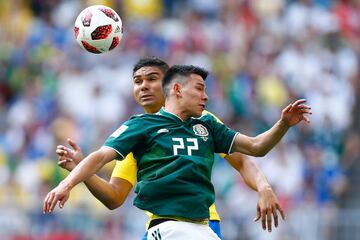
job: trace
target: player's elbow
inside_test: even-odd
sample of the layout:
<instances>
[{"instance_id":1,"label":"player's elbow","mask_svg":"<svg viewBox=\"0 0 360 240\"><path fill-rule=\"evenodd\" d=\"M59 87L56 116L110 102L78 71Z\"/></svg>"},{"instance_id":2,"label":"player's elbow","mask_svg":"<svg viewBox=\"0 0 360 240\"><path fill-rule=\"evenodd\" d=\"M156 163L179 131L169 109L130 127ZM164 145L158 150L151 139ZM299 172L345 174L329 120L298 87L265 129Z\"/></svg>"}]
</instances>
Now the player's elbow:
<instances>
[{"instance_id":1,"label":"player's elbow","mask_svg":"<svg viewBox=\"0 0 360 240\"><path fill-rule=\"evenodd\" d=\"M269 150L263 147L259 146L255 144L254 145L252 148L252 156L257 157L264 157L269 151Z\"/></svg>"},{"instance_id":2,"label":"player's elbow","mask_svg":"<svg viewBox=\"0 0 360 240\"><path fill-rule=\"evenodd\" d=\"M252 156L257 157L264 157L267 153L267 151L258 151L254 152L254 155Z\"/></svg>"},{"instance_id":3,"label":"player's elbow","mask_svg":"<svg viewBox=\"0 0 360 240\"><path fill-rule=\"evenodd\" d=\"M107 203L103 202L106 207L110 210L113 210L123 205L129 193L132 188L132 184L131 184L127 181L122 179L112 178L110 182L112 188L112 192L108 193L108 197L109 197L106 202Z\"/></svg>"},{"instance_id":4,"label":"player's elbow","mask_svg":"<svg viewBox=\"0 0 360 240\"><path fill-rule=\"evenodd\" d=\"M109 210L113 210L118 208L119 207L124 203L125 199L120 197L121 196L114 195L116 196L112 196L112 198L108 199L106 200L108 201L102 201L102 202Z\"/></svg>"},{"instance_id":5,"label":"player's elbow","mask_svg":"<svg viewBox=\"0 0 360 240\"><path fill-rule=\"evenodd\" d=\"M105 205L109 210L113 210L117 209L120 205L119 206L115 205Z\"/></svg>"},{"instance_id":6,"label":"player's elbow","mask_svg":"<svg viewBox=\"0 0 360 240\"><path fill-rule=\"evenodd\" d=\"M117 202L105 203L103 204L110 210L114 210L121 206L123 206L121 205L125 202L123 201L115 201Z\"/></svg>"},{"instance_id":7,"label":"player's elbow","mask_svg":"<svg viewBox=\"0 0 360 240\"><path fill-rule=\"evenodd\" d=\"M240 136L236 138L235 141L234 145L232 150L235 152L239 152L250 156L258 157L262 157L266 155L268 151L258 137L245 137L242 135L237 135Z\"/></svg>"},{"instance_id":8,"label":"player's elbow","mask_svg":"<svg viewBox=\"0 0 360 240\"><path fill-rule=\"evenodd\" d=\"M254 138L252 143L251 146L251 150L252 156L257 157L264 157L271 149L258 138Z\"/></svg>"}]
</instances>

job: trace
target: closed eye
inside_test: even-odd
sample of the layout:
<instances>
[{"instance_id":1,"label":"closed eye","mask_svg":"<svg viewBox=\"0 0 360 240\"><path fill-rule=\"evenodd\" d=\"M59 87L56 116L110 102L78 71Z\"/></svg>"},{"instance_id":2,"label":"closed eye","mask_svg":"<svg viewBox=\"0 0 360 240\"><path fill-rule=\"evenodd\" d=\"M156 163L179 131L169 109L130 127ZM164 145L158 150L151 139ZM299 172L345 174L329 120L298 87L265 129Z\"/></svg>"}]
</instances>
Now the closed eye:
<instances>
[{"instance_id":1,"label":"closed eye","mask_svg":"<svg viewBox=\"0 0 360 240\"><path fill-rule=\"evenodd\" d=\"M141 84L142 82L142 80L140 79L134 79L134 84Z\"/></svg>"}]
</instances>

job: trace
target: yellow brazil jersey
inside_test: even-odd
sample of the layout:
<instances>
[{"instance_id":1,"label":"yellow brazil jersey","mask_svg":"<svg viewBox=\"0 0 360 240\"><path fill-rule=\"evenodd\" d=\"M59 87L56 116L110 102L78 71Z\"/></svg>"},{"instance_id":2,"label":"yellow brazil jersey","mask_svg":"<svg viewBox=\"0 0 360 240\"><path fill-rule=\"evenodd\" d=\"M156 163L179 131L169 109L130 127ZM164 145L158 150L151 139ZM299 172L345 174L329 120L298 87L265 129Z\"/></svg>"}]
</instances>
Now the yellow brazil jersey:
<instances>
[{"instance_id":1,"label":"yellow brazil jersey","mask_svg":"<svg viewBox=\"0 0 360 240\"><path fill-rule=\"evenodd\" d=\"M126 180L130 182L134 187L136 183L137 169L137 163L132 153L130 153L121 161L117 161L113 171L111 177L121 178ZM211 220L220 220L220 217L216 209L215 204L212 204L209 209L210 219ZM223 123L218 118L211 113L207 111L203 111L203 115L208 114L212 115L218 122ZM151 221L153 219L159 218L159 217L151 213L147 212ZM221 157L225 157L227 155L225 154L220 154Z\"/></svg>"},{"instance_id":2,"label":"yellow brazil jersey","mask_svg":"<svg viewBox=\"0 0 360 240\"><path fill-rule=\"evenodd\" d=\"M129 153L122 161L117 161L112 173L112 177L121 178L126 180L132 184L134 186L135 186L137 177L137 164L135 159L133 155L133 153Z\"/></svg>"}]
</instances>

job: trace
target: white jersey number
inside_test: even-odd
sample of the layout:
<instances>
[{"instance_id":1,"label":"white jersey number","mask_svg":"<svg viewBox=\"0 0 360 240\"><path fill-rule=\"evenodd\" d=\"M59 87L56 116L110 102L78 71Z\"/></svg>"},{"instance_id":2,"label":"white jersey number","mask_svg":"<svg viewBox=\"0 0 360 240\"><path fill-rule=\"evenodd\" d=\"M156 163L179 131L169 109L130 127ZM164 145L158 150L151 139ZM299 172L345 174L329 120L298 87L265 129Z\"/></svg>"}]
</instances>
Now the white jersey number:
<instances>
[{"instance_id":1,"label":"white jersey number","mask_svg":"<svg viewBox=\"0 0 360 240\"><path fill-rule=\"evenodd\" d=\"M186 147L187 151L187 155L191 156L193 150L199 150L197 138L186 138L187 145ZM174 142L173 147L173 149L174 155L178 155L178 150L181 149L185 149L184 138L172 138L173 142ZM178 144L175 144L176 143Z\"/></svg>"}]
</instances>

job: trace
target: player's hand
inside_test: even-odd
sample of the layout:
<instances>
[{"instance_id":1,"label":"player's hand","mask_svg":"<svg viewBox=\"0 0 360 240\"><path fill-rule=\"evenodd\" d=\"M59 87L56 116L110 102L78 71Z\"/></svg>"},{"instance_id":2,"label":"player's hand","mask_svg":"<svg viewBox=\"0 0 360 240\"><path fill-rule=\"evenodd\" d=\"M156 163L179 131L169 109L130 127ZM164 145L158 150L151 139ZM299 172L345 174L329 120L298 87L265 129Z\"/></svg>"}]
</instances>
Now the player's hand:
<instances>
[{"instance_id":1,"label":"player's hand","mask_svg":"<svg viewBox=\"0 0 360 240\"><path fill-rule=\"evenodd\" d=\"M70 193L70 188L66 186L62 183L61 182L58 186L48 193L44 200L43 207L43 213L52 213L57 203L59 202L59 207L62 208L67 200L68 200Z\"/></svg>"},{"instance_id":2,"label":"player's hand","mask_svg":"<svg viewBox=\"0 0 360 240\"><path fill-rule=\"evenodd\" d=\"M266 189L259 191L259 197L257 205L257 216L254 220L255 222L261 219L262 225L262 227L265 231L267 228L270 233L272 230L272 215L274 219L274 226L277 227L278 225L278 214L277 212L279 211L282 218L284 221L285 217L284 212L280 205L277 197L271 188L271 187L266 188Z\"/></svg>"},{"instance_id":3,"label":"player's hand","mask_svg":"<svg viewBox=\"0 0 360 240\"><path fill-rule=\"evenodd\" d=\"M68 144L70 145L72 149L62 145L58 145L56 149L56 153L58 156L58 162L57 164L61 167L69 171L72 171L79 162L83 159L84 159L84 156L80 148L73 140L69 139L67 139Z\"/></svg>"},{"instance_id":4,"label":"player's hand","mask_svg":"<svg viewBox=\"0 0 360 240\"><path fill-rule=\"evenodd\" d=\"M308 123L310 123L310 118L309 120L308 114L312 114L311 109L311 107L305 104L306 100L304 99L300 99L291 104L290 104L282 110L281 119L282 122L289 127L290 127L297 124L303 120Z\"/></svg>"}]
</instances>

